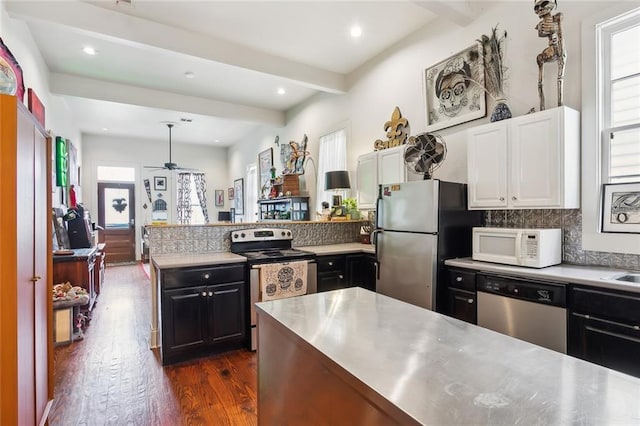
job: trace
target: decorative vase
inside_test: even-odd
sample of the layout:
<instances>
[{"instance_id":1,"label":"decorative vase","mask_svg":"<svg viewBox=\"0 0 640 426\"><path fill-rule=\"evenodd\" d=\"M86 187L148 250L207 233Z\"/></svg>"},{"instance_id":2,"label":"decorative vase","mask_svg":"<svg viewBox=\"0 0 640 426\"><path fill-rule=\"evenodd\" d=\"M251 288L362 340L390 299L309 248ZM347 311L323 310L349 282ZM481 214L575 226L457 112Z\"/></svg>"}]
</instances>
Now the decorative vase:
<instances>
[{"instance_id":1,"label":"decorative vase","mask_svg":"<svg viewBox=\"0 0 640 426\"><path fill-rule=\"evenodd\" d=\"M504 98L496 99L496 104L490 118L491 122L501 121L502 120L512 118L512 114Z\"/></svg>"}]
</instances>

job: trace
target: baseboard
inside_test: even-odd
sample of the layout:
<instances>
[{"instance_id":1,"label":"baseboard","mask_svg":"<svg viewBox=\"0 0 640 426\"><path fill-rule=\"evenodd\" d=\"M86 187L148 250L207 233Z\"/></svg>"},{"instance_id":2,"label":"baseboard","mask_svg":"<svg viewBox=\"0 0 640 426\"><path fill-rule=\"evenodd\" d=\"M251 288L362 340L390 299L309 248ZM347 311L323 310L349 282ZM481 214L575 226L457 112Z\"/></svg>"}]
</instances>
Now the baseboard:
<instances>
[{"instance_id":1,"label":"baseboard","mask_svg":"<svg viewBox=\"0 0 640 426\"><path fill-rule=\"evenodd\" d=\"M50 399L44 409L43 415L40 421L39 426L44 426L49 424L48 417L50 413L53 403L53 399Z\"/></svg>"},{"instance_id":2,"label":"baseboard","mask_svg":"<svg viewBox=\"0 0 640 426\"><path fill-rule=\"evenodd\" d=\"M150 343L150 349L154 349L159 347L159 333L158 329L151 328Z\"/></svg>"}]
</instances>

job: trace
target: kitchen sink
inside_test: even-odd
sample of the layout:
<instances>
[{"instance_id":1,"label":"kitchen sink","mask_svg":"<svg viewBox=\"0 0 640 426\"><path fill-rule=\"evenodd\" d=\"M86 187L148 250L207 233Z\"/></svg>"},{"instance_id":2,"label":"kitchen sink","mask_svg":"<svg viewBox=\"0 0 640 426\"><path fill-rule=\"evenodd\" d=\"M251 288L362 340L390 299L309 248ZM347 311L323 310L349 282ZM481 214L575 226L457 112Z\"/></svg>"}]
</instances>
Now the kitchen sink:
<instances>
[{"instance_id":1,"label":"kitchen sink","mask_svg":"<svg viewBox=\"0 0 640 426\"><path fill-rule=\"evenodd\" d=\"M621 274L610 277L608 279L619 281L623 281L635 283L640 283L640 273L623 273L625 274Z\"/></svg>"}]
</instances>

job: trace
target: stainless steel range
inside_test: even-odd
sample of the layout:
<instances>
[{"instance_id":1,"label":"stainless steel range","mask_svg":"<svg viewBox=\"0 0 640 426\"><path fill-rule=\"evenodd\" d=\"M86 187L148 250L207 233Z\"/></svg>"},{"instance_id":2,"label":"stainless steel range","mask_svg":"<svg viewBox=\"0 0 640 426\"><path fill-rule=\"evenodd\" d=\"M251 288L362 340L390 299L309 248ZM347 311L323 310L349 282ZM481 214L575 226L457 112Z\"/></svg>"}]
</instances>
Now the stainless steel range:
<instances>
[{"instance_id":1,"label":"stainless steel range","mask_svg":"<svg viewBox=\"0 0 640 426\"><path fill-rule=\"evenodd\" d=\"M255 304L263 299L263 286L261 282L261 272L267 264L272 269L279 270L279 277L287 276L291 265L296 264L300 261L306 261L306 293L317 293L317 287L315 253L291 248L293 236L289 229L281 228L249 228L236 230L231 233L231 252L247 257L249 267L250 301L251 347L254 351L257 346L257 338ZM298 285L299 279L293 285L285 279L274 284L293 289Z\"/></svg>"}]
</instances>

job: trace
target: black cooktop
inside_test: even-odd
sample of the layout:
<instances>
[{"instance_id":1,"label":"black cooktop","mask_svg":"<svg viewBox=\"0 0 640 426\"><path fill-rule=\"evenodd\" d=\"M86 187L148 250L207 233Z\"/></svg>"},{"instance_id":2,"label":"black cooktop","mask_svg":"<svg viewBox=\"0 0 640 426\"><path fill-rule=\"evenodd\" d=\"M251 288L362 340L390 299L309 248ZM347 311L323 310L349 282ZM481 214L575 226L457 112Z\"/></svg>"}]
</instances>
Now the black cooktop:
<instances>
[{"instance_id":1,"label":"black cooktop","mask_svg":"<svg viewBox=\"0 0 640 426\"><path fill-rule=\"evenodd\" d=\"M263 250L258 250L235 253L247 257L248 261L252 263L260 262L261 263L282 262L287 261L311 259L316 258L314 253L296 249L267 249Z\"/></svg>"}]
</instances>

